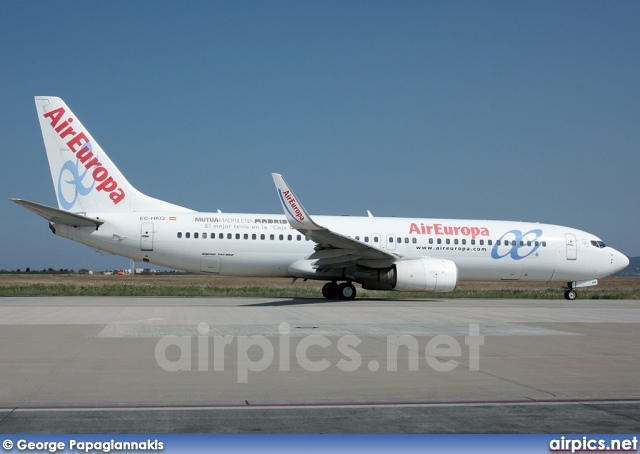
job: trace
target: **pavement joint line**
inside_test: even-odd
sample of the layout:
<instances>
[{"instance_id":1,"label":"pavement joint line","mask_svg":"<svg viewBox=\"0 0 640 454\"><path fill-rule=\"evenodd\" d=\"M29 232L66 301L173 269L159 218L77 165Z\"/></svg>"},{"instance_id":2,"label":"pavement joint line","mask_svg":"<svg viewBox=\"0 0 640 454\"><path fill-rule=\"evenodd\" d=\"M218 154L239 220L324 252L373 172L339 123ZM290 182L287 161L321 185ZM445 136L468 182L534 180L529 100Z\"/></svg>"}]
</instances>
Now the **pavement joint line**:
<instances>
[{"instance_id":1,"label":"pavement joint line","mask_svg":"<svg viewBox=\"0 0 640 454\"><path fill-rule=\"evenodd\" d=\"M260 409L270 410L275 409L311 409L334 408L348 409L367 408L429 408L506 406L583 405L587 406L600 405L613 405L640 404L640 399L616 399L588 400L548 400L532 401L528 400L506 401L480 401L458 402L414 402L386 403L375 402L371 403L342 403L284 404L245 404L195 405L167 405L131 406L81 406L59 407L0 407L0 411L15 412L92 412L103 411L107 412L126 411L186 411ZM597 407L593 409L601 409Z\"/></svg>"}]
</instances>

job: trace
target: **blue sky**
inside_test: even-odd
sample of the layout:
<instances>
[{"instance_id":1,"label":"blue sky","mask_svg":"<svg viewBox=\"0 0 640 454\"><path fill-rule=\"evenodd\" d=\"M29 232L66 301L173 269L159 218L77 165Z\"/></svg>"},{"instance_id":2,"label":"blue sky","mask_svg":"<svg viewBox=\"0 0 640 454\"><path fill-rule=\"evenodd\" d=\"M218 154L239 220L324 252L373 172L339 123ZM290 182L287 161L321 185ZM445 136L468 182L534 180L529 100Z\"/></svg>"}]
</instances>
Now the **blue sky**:
<instances>
[{"instance_id":1,"label":"blue sky","mask_svg":"<svg viewBox=\"0 0 640 454\"><path fill-rule=\"evenodd\" d=\"M55 206L56 202L33 101L36 94L62 97L131 182L149 195L201 211L281 213L270 172L283 173L311 214L337 214L393 216L527 220L566 225L592 232L629 256L640 256L638 207L640 156L640 2L390 1L197 2L137 1L84 2L6 1L0 19L0 75L3 97L0 126L3 147L0 186L0 269L85 268L100 269L128 267L127 259L101 255L48 232L47 222L9 201L13 196Z\"/></svg>"}]
</instances>

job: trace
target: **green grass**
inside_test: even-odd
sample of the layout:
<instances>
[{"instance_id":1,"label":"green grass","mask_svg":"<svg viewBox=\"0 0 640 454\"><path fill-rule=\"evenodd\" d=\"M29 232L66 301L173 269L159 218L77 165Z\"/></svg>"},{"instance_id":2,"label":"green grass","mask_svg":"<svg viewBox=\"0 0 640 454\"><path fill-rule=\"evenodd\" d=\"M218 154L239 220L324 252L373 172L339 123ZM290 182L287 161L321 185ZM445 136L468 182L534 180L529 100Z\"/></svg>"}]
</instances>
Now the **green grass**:
<instances>
[{"instance_id":1,"label":"green grass","mask_svg":"<svg viewBox=\"0 0 640 454\"><path fill-rule=\"evenodd\" d=\"M43 284L0 285L0 296L89 296L168 297L253 297L276 298L323 298L319 287L291 286L282 287L274 286L216 286L206 285L172 286L153 285L141 283L103 284L92 285L59 283ZM559 286L551 288L527 289L460 289L450 293L418 292L414 293L358 290L358 298L428 299L458 298L491 299L563 299L563 290ZM578 289L579 299L615 299L640 300L640 289L601 289L591 288Z\"/></svg>"}]
</instances>

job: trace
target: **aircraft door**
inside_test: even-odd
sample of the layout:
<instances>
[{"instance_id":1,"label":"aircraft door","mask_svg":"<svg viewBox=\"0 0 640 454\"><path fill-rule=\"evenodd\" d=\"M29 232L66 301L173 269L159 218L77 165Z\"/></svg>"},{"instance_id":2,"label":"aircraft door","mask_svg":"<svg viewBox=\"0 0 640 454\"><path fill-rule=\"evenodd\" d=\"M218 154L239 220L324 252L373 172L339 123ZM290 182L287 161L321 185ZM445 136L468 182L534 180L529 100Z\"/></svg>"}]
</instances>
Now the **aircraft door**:
<instances>
[{"instance_id":1,"label":"aircraft door","mask_svg":"<svg viewBox=\"0 0 640 454\"><path fill-rule=\"evenodd\" d=\"M395 235L391 234L387 234L387 240L386 244L387 250L395 250L396 246L396 239Z\"/></svg>"},{"instance_id":2,"label":"aircraft door","mask_svg":"<svg viewBox=\"0 0 640 454\"><path fill-rule=\"evenodd\" d=\"M205 255L203 254L201 261L201 271L203 272L210 273L219 274L221 269L221 261L220 257L216 256Z\"/></svg>"},{"instance_id":3,"label":"aircraft door","mask_svg":"<svg viewBox=\"0 0 640 454\"><path fill-rule=\"evenodd\" d=\"M144 222L141 226L140 245L141 251L153 251L153 230L154 226L153 223L148 222Z\"/></svg>"},{"instance_id":4,"label":"aircraft door","mask_svg":"<svg viewBox=\"0 0 640 454\"><path fill-rule=\"evenodd\" d=\"M506 267L505 266L501 280L509 280L516 281L521 279L523 272L523 265L511 265Z\"/></svg>"},{"instance_id":5,"label":"aircraft door","mask_svg":"<svg viewBox=\"0 0 640 454\"><path fill-rule=\"evenodd\" d=\"M567 260L577 260L577 243L575 235L570 233L565 234L566 242L566 251L567 257L566 255Z\"/></svg>"}]
</instances>

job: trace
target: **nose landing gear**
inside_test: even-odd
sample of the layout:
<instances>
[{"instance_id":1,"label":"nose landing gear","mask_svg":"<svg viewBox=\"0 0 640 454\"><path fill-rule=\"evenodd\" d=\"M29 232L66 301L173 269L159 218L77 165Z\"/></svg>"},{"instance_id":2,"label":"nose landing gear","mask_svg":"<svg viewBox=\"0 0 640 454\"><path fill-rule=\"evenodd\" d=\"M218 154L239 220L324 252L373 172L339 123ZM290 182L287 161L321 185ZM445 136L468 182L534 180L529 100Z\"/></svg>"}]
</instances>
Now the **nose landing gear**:
<instances>
[{"instance_id":1,"label":"nose landing gear","mask_svg":"<svg viewBox=\"0 0 640 454\"><path fill-rule=\"evenodd\" d=\"M572 301L576 299L577 295L576 288L594 286L598 284L598 279L590 279L588 280L569 282L567 282L567 288L564 293L565 299Z\"/></svg>"}]
</instances>

